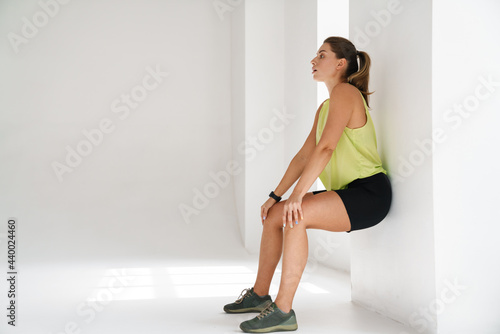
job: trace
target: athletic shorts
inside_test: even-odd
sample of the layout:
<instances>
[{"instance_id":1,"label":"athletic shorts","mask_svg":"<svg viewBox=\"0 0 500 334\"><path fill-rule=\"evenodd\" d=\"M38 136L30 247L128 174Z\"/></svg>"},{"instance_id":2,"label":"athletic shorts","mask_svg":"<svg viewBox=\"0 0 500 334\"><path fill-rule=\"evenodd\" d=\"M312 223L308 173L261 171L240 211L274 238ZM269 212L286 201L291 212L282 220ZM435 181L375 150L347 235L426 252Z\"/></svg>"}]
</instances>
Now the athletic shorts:
<instances>
[{"instance_id":1,"label":"athletic shorts","mask_svg":"<svg viewBox=\"0 0 500 334\"><path fill-rule=\"evenodd\" d=\"M351 228L349 232L368 228L376 225L385 218L390 208L392 199L392 191L390 182L387 176L383 173L379 173L369 177L355 180L348 184L347 189L336 190L343 202L350 220ZM313 194L324 192L324 189L319 191L313 191Z\"/></svg>"}]
</instances>

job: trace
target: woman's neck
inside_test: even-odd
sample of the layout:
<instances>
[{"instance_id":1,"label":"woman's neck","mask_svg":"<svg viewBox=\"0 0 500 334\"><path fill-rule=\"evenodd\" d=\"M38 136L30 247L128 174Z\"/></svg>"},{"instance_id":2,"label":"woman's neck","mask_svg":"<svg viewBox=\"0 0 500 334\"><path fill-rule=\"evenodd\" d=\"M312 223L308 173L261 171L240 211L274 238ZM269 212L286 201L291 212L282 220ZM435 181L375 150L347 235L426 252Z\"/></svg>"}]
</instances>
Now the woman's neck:
<instances>
[{"instance_id":1,"label":"woman's neck","mask_svg":"<svg viewBox=\"0 0 500 334\"><path fill-rule=\"evenodd\" d=\"M339 78L331 78L333 79L324 82L328 90L329 94L330 97L332 92L332 91L335 86L341 83L346 82L346 81Z\"/></svg>"}]
</instances>

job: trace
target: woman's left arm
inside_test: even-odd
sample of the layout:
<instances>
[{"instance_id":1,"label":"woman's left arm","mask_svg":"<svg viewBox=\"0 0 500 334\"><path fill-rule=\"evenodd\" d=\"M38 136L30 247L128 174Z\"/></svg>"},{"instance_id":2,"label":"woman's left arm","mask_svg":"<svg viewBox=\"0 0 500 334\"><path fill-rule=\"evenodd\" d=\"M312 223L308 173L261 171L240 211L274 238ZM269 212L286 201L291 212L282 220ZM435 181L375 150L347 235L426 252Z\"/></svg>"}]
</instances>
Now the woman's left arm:
<instances>
[{"instance_id":1,"label":"woman's left arm","mask_svg":"<svg viewBox=\"0 0 500 334\"><path fill-rule=\"evenodd\" d=\"M299 221L303 219L303 214L301 206L303 196L304 196L321 173L331 158L332 154L335 149L340 138L352 115L354 106L353 91L354 87L349 84L339 84L331 91L330 98L329 111L325 126L320 140L311 155L308 162L303 171L291 195L285 203L283 214L283 226L288 225L293 228L293 223L298 224ZM359 94L356 90L354 93Z\"/></svg>"}]
</instances>

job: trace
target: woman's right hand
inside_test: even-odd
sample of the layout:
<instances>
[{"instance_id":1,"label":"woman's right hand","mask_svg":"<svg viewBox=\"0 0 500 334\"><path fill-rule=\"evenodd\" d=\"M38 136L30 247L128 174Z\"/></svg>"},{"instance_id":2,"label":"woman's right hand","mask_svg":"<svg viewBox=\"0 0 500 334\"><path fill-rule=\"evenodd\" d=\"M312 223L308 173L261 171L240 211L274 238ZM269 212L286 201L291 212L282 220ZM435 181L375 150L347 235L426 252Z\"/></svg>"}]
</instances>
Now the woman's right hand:
<instances>
[{"instance_id":1,"label":"woman's right hand","mask_svg":"<svg viewBox=\"0 0 500 334\"><path fill-rule=\"evenodd\" d=\"M275 204L276 204L276 200L270 197L261 207L261 220L263 225L264 223L266 218L268 214L269 209Z\"/></svg>"}]
</instances>

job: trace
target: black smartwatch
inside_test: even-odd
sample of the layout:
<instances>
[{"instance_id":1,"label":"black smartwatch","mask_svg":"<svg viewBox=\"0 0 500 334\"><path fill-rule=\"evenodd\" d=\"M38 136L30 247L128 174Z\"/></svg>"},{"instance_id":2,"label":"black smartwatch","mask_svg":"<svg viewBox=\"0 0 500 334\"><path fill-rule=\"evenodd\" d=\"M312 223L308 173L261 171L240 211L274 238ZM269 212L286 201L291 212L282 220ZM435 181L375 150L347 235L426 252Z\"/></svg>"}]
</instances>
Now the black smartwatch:
<instances>
[{"instance_id":1,"label":"black smartwatch","mask_svg":"<svg viewBox=\"0 0 500 334\"><path fill-rule=\"evenodd\" d=\"M276 202L280 202L282 198L282 197L277 196L274 192L275 191L271 191L271 194L270 192L269 197L273 198Z\"/></svg>"}]
</instances>

